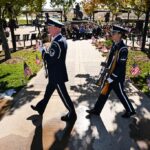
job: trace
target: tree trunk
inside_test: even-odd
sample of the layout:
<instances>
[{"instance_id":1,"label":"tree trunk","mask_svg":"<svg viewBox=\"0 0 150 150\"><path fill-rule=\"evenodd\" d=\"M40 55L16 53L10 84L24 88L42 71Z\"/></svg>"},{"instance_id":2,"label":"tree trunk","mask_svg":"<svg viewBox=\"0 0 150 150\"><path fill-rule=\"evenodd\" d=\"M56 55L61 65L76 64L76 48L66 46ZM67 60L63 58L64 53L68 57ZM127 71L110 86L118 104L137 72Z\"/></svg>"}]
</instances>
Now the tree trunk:
<instances>
[{"instance_id":1,"label":"tree trunk","mask_svg":"<svg viewBox=\"0 0 150 150\"><path fill-rule=\"evenodd\" d=\"M142 45L141 50L144 51L145 50L146 38L148 28L149 18L150 10L148 9L146 13L145 22L145 24L142 38Z\"/></svg>"},{"instance_id":2,"label":"tree trunk","mask_svg":"<svg viewBox=\"0 0 150 150\"><path fill-rule=\"evenodd\" d=\"M117 20L118 14L115 14L115 22Z\"/></svg>"},{"instance_id":3,"label":"tree trunk","mask_svg":"<svg viewBox=\"0 0 150 150\"><path fill-rule=\"evenodd\" d=\"M19 25L18 18L16 16L16 21L17 25Z\"/></svg>"},{"instance_id":4,"label":"tree trunk","mask_svg":"<svg viewBox=\"0 0 150 150\"><path fill-rule=\"evenodd\" d=\"M2 45L5 55L5 60L7 60L11 58L11 54L10 51L7 40L6 35L5 35L2 23L1 19L0 22L0 36L2 41Z\"/></svg>"},{"instance_id":5,"label":"tree trunk","mask_svg":"<svg viewBox=\"0 0 150 150\"><path fill-rule=\"evenodd\" d=\"M38 26L39 38L41 38L41 34L40 27L38 24Z\"/></svg>"},{"instance_id":6,"label":"tree trunk","mask_svg":"<svg viewBox=\"0 0 150 150\"><path fill-rule=\"evenodd\" d=\"M12 39L13 51L16 52L16 40L14 31L14 27L13 20L10 20L10 25L11 37Z\"/></svg>"},{"instance_id":7,"label":"tree trunk","mask_svg":"<svg viewBox=\"0 0 150 150\"><path fill-rule=\"evenodd\" d=\"M63 20L63 15L61 11L61 23Z\"/></svg>"},{"instance_id":8,"label":"tree trunk","mask_svg":"<svg viewBox=\"0 0 150 150\"><path fill-rule=\"evenodd\" d=\"M129 22L130 16L130 12L128 10L128 25L129 27Z\"/></svg>"},{"instance_id":9,"label":"tree trunk","mask_svg":"<svg viewBox=\"0 0 150 150\"><path fill-rule=\"evenodd\" d=\"M93 11L93 23L95 20L95 13Z\"/></svg>"},{"instance_id":10,"label":"tree trunk","mask_svg":"<svg viewBox=\"0 0 150 150\"><path fill-rule=\"evenodd\" d=\"M66 21L68 20L67 15L65 11L63 16L64 18L64 22L68 22Z\"/></svg>"},{"instance_id":11,"label":"tree trunk","mask_svg":"<svg viewBox=\"0 0 150 150\"><path fill-rule=\"evenodd\" d=\"M90 18L90 22L92 19L92 15L90 13L90 17L89 15Z\"/></svg>"},{"instance_id":12,"label":"tree trunk","mask_svg":"<svg viewBox=\"0 0 150 150\"><path fill-rule=\"evenodd\" d=\"M30 24L29 23L28 18L28 14L26 12L25 16L26 14L26 25Z\"/></svg>"},{"instance_id":13,"label":"tree trunk","mask_svg":"<svg viewBox=\"0 0 150 150\"><path fill-rule=\"evenodd\" d=\"M114 14L112 14L112 23L114 20Z\"/></svg>"}]
</instances>

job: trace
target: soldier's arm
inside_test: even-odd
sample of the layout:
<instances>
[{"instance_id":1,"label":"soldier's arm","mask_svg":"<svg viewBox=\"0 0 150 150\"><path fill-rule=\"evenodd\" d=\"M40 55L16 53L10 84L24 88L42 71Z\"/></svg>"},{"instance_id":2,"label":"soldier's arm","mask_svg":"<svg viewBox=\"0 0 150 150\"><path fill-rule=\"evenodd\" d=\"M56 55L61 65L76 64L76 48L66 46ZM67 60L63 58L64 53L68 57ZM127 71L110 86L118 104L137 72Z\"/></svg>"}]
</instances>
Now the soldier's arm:
<instances>
[{"instance_id":1,"label":"soldier's arm","mask_svg":"<svg viewBox=\"0 0 150 150\"><path fill-rule=\"evenodd\" d=\"M110 64L111 64L114 52L113 51L114 44L113 43L112 48L109 53L108 58L106 64L106 68L109 68Z\"/></svg>"},{"instance_id":2,"label":"soldier's arm","mask_svg":"<svg viewBox=\"0 0 150 150\"><path fill-rule=\"evenodd\" d=\"M108 54L108 59L106 63L106 68L109 68L110 65L112 60L111 61L113 54L111 50L109 56Z\"/></svg>"},{"instance_id":3,"label":"soldier's arm","mask_svg":"<svg viewBox=\"0 0 150 150\"><path fill-rule=\"evenodd\" d=\"M53 64L51 63L56 63L58 60L59 62L59 60L61 56L61 48L59 43L54 41L53 41L52 45L49 49L48 52L50 53L45 53L44 58L47 62L48 63Z\"/></svg>"}]
</instances>

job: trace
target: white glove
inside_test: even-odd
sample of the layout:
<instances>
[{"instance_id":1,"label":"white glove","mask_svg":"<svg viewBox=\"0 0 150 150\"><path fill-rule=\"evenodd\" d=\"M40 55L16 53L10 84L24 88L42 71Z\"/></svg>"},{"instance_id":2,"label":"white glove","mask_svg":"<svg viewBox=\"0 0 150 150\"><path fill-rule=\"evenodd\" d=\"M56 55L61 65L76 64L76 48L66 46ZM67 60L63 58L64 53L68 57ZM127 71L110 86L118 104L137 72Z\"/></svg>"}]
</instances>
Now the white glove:
<instances>
[{"instance_id":1,"label":"white glove","mask_svg":"<svg viewBox=\"0 0 150 150\"><path fill-rule=\"evenodd\" d=\"M107 79L108 83L112 83L114 81L110 78Z\"/></svg>"},{"instance_id":2,"label":"white glove","mask_svg":"<svg viewBox=\"0 0 150 150\"><path fill-rule=\"evenodd\" d=\"M45 49L41 46L40 45L39 50L42 54L42 51Z\"/></svg>"}]
</instances>

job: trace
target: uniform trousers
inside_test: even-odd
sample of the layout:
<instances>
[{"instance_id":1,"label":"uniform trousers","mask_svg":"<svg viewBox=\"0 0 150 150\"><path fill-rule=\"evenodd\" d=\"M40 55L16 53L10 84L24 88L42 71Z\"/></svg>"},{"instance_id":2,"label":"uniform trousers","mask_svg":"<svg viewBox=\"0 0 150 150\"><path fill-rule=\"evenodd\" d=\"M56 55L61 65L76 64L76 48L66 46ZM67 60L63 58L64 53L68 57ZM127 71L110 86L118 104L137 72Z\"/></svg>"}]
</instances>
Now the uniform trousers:
<instances>
[{"instance_id":1,"label":"uniform trousers","mask_svg":"<svg viewBox=\"0 0 150 150\"><path fill-rule=\"evenodd\" d=\"M115 90L113 91L115 92L117 96L120 100L127 112L133 112L134 110L134 109L126 94L124 90L124 87L123 82L112 82L114 83L110 83L110 85L108 91L106 95L100 94L94 108L97 112L101 113L102 110L106 102L111 91L111 90Z\"/></svg>"},{"instance_id":2,"label":"uniform trousers","mask_svg":"<svg viewBox=\"0 0 150 150\"><path fill-rule=\"evenodd\" d=\"M73 112L74 114L75 110L72 100L71 102L71 100L69 95L67 91L65 83L61 83L57 84L48 83L47 88L46 86L46 91L44 97L36 106L37 109L43 112L44 112L47 105L52 95L55 90L56 89L61 99L65 106L68 110L68 111L72 113ZM57 109L57 106L56 107Z\"/></svg>"}]
</instances>

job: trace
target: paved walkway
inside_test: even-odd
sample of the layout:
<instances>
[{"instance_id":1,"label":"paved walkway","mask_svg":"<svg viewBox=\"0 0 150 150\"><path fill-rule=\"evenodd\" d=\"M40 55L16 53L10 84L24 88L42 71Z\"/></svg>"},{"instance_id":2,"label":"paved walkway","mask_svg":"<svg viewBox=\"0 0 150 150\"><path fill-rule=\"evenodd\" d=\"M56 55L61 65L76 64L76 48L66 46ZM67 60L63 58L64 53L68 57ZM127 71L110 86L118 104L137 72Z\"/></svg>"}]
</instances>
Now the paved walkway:
<instances>
[{"instance_id":1,"label":"paved walkway","mask_svg":"<svg viewBox=\"0 0 150 150\"><path fill-rule=\"evenodd\" d=\"M74 125L66 124L60 120L60 117L66 113L66 110L61 101L56 91L50 100L44 115L41 119L30 107L31 104L35 105L43 96L47 82L44 76L43 70L41 70L35 78L33 78L27 87L21 90L14 100L14 105L7 115L0 121L0 150L73 150L139 150L137 149L148 150L148 143L150 147L150 127L150 100L142 94L129 82L126 83L126 90L128 95L137 111L137 117L125 120L120 117L124 110L121 104L116 97L114 93L111 94L101 114L101 117L92 117L89 119L86 118L87 113L84 111L88 108L91 108L94 104L98 95L98 89L94 84L100 68L100 62L106 59L90 44L91 40L83 41L74 41L68 40L69 48L67 58L67 64L70 81L67 84L68 91L75 105L78 116L78 118Z\"/></svg>"}]
</instances>

